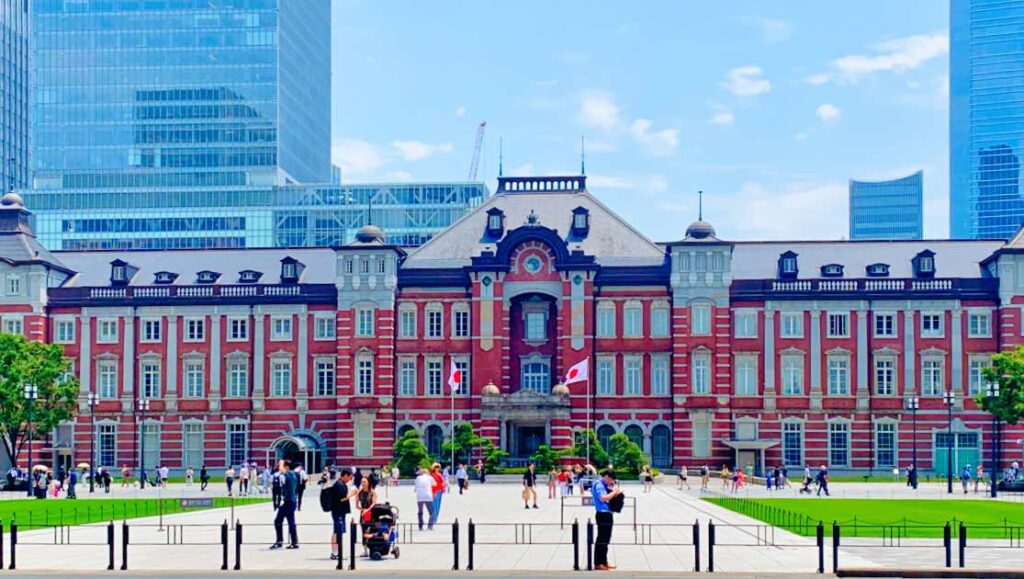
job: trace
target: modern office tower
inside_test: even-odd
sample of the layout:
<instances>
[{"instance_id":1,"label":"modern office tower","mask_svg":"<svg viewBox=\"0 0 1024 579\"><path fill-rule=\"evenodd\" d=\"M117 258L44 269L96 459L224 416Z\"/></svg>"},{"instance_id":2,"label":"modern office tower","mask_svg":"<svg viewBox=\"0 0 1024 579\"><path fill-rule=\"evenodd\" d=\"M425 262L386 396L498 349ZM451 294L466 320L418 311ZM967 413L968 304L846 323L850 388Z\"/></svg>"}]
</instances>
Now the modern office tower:
<instances>
[{"instance_id":1,"label":"modern office tower","mask_svg":"<svg viewBox=\"0 0 1024 579\"><path fill-rule=\"evenodd\" d=\"M29 11L28 0L0 0L0 187L4 192L27 185L29 151L28 100L28 59Z\"/></svg>"},{"instance_id":2,"label":"modern office tower","mask_svg":"<svg viewBox=\"0 0 1024 579\"><path fill-rule=\"evenodd\" d=\"M923 235L923 172L919 171L906 177L885 181L865 181L849 180L849 234L851 239L921 239Z\"/></svg>"},{"instance_id":3,"label":"modern office tower","mask_svg":"<svg viewBox=\"0 0 1024 579\"><path fill-rule=\"evenodd\" d=\"M1024 0L951 0L950 108L950 231L953 238L1010 238L1024 222L1024 201L1021 197L1020 174L1020 158L1024 141L1024 124L1020 120L1024 110L1024 92L1016 89L1024 69Z\"/></svg>"}]
</instances>

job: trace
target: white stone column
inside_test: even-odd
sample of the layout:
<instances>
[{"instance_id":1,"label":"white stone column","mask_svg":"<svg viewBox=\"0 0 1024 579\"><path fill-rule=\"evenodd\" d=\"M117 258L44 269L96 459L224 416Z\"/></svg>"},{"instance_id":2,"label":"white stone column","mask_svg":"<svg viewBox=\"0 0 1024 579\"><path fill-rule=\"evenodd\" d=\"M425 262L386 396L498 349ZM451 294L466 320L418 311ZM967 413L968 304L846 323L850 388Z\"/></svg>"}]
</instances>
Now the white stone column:
<instances>
[{"instance_id":1,"label":"white stone column","mask_svg":"<svg viewBox=\"0 0 1024 579\"><path fill-rule=\"evenodd\" d=\"M962 407L962 403L964 398L963 381L963 343L962 320L963 311L955 308L952 312L951 333L950 331L951 343L951 367L950 386L953 392L957 393L958 407Z\"/></svg>"},{"instance_id":2,"label":"white stone column","mask_svg":"<svg viewBox=\"0 0 1024 579\"><path fill-rule=\"evenodd\" d=\"M165 396L168 411L176 411L177 399L178 365L179 364L177 315L167 315L167 350Z\"/></svg>"},{"instance_id":3,"label":"white stone column","mask_svg":"<svg viewBox=\"0 0 1024 579\"><path fill-rule=\"evenodd\" d=\"M810 359L810 405L812 409L820 409L822 404L821 367L821 311L813 310L810 314L811 323L810 328L810 351L809 355Z\"/></svg>"},{"instance_id":4,"label":"white stone column","mask_svg":"<svg viewBox=\"0 0 1024 579\"><path fill-rule=\"evenodd\" d=\"M309 314L304 312L297 315L297 322L298 326L297 337L297 350L296 365L297 389L298 397L303 398L308 397L310 384L308 379L309 357L308 349L309 333L308 329L309 319Z\"/></svg>"},{"instance_id":5,"label":"white stone column","mask_svg":"<svg viewBox=\"0 0 1024 579\"><path fill-rule=\"evenodd\" d=\"M764 313L763 338L764 350L764 405L766 410L773 410L775 407L775 398L777 394L775 377L776 361L775 345L774 340L776 311L766 309Z\"/></svg>"},{"instance_id":6,"label":"white stone column","mask_svg":"<svg viewBox=\"0 0 1024 579\"><path fill-rule=\"evenodd\" d=\"M220 407L220 401L224 394L221 376L222 357L221 352L221 316L218 312L211 316L210 331L209 387L210 411L218 411Z\"/></svg>"},{"instance_id":7,"label":"white stone column","mask_svg":"<svg viewBox=\"0 0 1024 579\"><path fill-rule=\"evenodd\" d=\"M915 339L916 329L913 310L907 310L903 311L904 324L903 333L904 338L903 351L904 385L904 396L917 395L916 378L916 343Z\"/></svg>"},{"instance_id":8,"label":"white stone column","mask_svg":"<svg viewBox=\"0 0 1024 579\"><path fill-rule=\"evenodd\" d=\"M80 319L81 323L79 357L79 371L80 393L86 397L92 388L92 376L91 329L92 317L83 314Z\"/></svg>"},{"instance_id":9,"label":"white stone column","mask_svg":"<svg viewBox=\"0 0 1024 579\"><path fill-rule=\"evenodd\" d=\"M869 405L870 390L869 371L869 361L870 353L868 347L868 310L858 310L853 312L857 317L856 368L857 366L856 397L858 409L866 410Z\"/></svg>"},{"instance_id":10,"label":"white stone column","mask_svg":"<svg viewBox=\"0 0 1024 579\"><path fill-rule=\"evenodd\" d=\"M123 386L122 395L122 402L125 408L131 408L135 397L135 387L134 383L135 369L137 362L135 351L135 337L134 318L126 315L123 319L124 327L122 351L122 382Z\"/></svg>"},{"instance_id":11,"label":"white stone column","mask_svg":"<svg viewBox=\"0 0 1024 579\"><path fill-rule=\"evenodd\" d=\"M253 405L254 410L263 410L265 397L264 386L265 353L264 334L264 314L255 314L253 317L253 373L252 377Z\"/></svg>"}]
</instances>

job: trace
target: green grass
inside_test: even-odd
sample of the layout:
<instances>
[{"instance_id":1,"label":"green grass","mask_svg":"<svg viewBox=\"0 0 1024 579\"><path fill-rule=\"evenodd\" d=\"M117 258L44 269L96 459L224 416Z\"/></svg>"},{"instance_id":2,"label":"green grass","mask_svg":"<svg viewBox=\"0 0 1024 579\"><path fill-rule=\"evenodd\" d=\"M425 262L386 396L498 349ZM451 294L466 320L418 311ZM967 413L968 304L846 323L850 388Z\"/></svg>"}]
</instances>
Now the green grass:
<instances>
[{"instance_id":1,"label":"green grass","mask_svg":"<svg viewBox=\"0 0 1024 579\"><path fill-rule=\"evenodd\" d=\"M100 522L117 521L136 518L179 513L186 511L203 510L194 508L186 509L181 508L179 499L106 499L84 500L49 499L44 500L26 499L0 500L0 520L8 529L13 521L18 524L19 530L24 530L62 525L76 525ZM268 499L254 498L239 498L234 500L236 506L248 505L263 502ZM231 506L231 498L214 498L214 508L225 508Z\"/></svg>"},{"instance_id":2,"label":"green grass","mask_svg":"<svg viewBox=\"0 0 1024 579\"><path fill-rule=\"evenodd\" d=\"M829 482L853 482L884 483L888 483L905 481L905 477L895 479L890 475L885 476L879 475L867 476L869 477L859 476L829 476Z\"/></svg>"},{"instance_id":3,"label":"green grass","mask_svg":"<svg viewBox=\"0 0 1024 579\"><path fill-rule=\"evenodd\" d=\"M840 524L842 536L910 538L942 538L944 525L949 522L956 537L960 522L966 525L969 537L982 538L1016 538L1024 535L1024 504L979 500L897 500L875 499L751 499L722 497L705 499L720 506L804 536L814 536L818 521L825 523L826 535L831 534L831 522Z\"/></svg>"}]
</instances>

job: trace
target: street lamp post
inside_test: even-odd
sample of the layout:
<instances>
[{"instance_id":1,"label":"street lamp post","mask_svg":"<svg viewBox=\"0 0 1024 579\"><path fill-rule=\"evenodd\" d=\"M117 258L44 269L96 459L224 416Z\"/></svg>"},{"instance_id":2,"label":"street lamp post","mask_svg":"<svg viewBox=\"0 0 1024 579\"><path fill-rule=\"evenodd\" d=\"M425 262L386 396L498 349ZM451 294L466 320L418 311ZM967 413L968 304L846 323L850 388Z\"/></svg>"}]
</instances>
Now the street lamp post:
<instances>
[{"instance_id":1,"label":"street lamp post","mask_svg":"<svg viewBox=\"0 0 1024 579\"><path fill-rule=\"evenodd\" d=\"M992 417L992 438L990 495L993 499L997 497L997 486L999 462L1000 439L999 432L999 422L996 414L994 410L990 410ZM993 401L1000 396L999 382L991 382L986 389L986 397Z\"/></svg>"},{"instance_id":2,"label":"street lamp post","mask_svg":"<svg viewBox=\"0 0 1024 579\"><path fill-rule=\"evenodd\" d=\"M26 383L24 386L24 395L27 405L27 418L28 426L26 434L28 445L28 463L29 475L27 481L27 495L32 498L34 490L34 466L32 463L32 453L33 409L33 405L37 395L37 388L34 384Z\"/></svg>"},{"instance_id":3,"label":"street lamp post","mask_svg":"<svg viewBox=\"0 0 1024 579\"><path fill-rule=\"evenodd\" d=\"M916 415L919 408L920 397L912 396L906 399L906 408L912 413L912 427L913 431L912 436L912 464L916 477L917 451L917 422Z\"/></svg>"},{"instance_id":4,"label":"street lamp post","mask_svg":"<svg viewBox=\"0 0 1024 579\"><path fill-rule=\"evenodd\" d=\"M944 394L944 401L947 405L948 413L947 457L947 494L953 494L953 484L952 480L953 474L953 453L954 445L952 427L952 417L953 407L956 401L955 392L951 389Z\"/></svg>"},{"instance_id":5,"label":"street lamp post","mask_svg":"<svg viewBox=\"0 0 1024 579\"><path fill-rule=\"evenodd\" d=\"M90 450L89 473L89 494L93 493L95 488L95 476L96 468L95 464L96 460L95 445L97 433L95 427L95 410L98 400L95 392L90 392L88 398L88 403L90 410L91 441Z\"/></svg>"},{"instance_id":6,"label":"street lamp post","mask_svg":"<svg viewBox=\"0 0 1024 579\"><path fill-rule=\"evenodd\" d=\"M141 441L140 450L140 464L139 475L140 489L144 489L146 484L145 459L145 445L146 441L145 422L145 418L150 406L150 401L147 399L141 399L137 401L137 407L140 420Z\"/></svg>"}]
</instances>

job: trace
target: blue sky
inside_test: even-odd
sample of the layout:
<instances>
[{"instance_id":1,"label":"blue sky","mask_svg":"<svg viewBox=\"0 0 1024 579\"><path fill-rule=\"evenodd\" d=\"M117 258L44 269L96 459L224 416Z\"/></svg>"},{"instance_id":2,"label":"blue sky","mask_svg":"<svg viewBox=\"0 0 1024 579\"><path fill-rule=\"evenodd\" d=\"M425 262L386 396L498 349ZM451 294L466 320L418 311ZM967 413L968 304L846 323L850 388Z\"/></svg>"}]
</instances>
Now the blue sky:
<instances>
[{"instance_id":1,"label":"blue sky","mask_svg":"<svg viewBox=\"0 0 1024 579\"><path fill-rule=\"evenodd\" d=\"M477 123L488 122L480 173L494 190L499 137L503 138L505 174L559 174L579 172L579 137L586 136L589 190L656 241L678 239L696 215L696 190L705 190L705 215L723 239L834 239L846 236L848 179L885 179L925 170L925 235L948 236L948 2L936 0L834 2L602 1L534 1L497 2L333 0L333 156L348 183L389 180L463 180L467 177Z\"/></svg>"}]
</instances>

